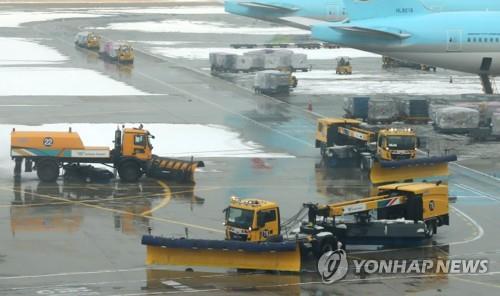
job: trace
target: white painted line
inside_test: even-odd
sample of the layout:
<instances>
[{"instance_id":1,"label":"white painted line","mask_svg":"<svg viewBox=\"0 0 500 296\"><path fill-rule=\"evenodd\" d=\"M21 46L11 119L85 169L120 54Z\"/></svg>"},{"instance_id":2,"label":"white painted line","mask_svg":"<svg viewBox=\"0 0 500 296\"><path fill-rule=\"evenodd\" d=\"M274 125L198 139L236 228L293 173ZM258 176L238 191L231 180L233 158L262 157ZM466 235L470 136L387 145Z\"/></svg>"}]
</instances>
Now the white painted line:
<instances>
[{"instance_id":1,"label":"white painted line","mask_svg":"<svg viewBox=\"0 0 500 296\"><path fill-rule=\"evenodd\" d=\"M460 167L460 168L468 170L475 173L492 179L496 181L500 181L500 178L495 177L485 173L468 167L455 163L451 163L451 165L454 165Z\"/></svg>"},{"instance_id":2,"label":"white painted line","mask_svg":"<svg viewBox=\"0 0 500 296\"><path fill-rule=\"evenodd\" d=\"M375 281L400 280L430 278L442 277L442 274L419 274L417 275L387 276L383 276L367 278L363 278L345 279L338 282L339 283L351 283L370 282ZM278 284L270 285L254 286L255 289L264 289L284 287L298 286L315 285L324 285L323 281L311 281L309 282L301 282L289 284ZM172 294L178 293L182 291L162 291L163 292L148 292L140 293L120 294L110 295L113 296L145 296L149 295ZM500 274L500 271L492 271L482 274L448 274L447 277L453 277L476 276L476 277L493 276ZM216 288L212 289L191 291L183 291L182 292L186 293L207 292L211 292L222 291L226 288Z\"/></svg>"},{"instance_id":3,"label":"white painted line","mask_svg":"<svg viewBox=\"0 0 500 296\"><path fill-rule=\"evenodd\" d=\"M480 196L493 201L497 201L499 200L493 197L492 197L485 193L463 184L457 184L459 183L453 185L460 188L464 190L470 191L470 192L478 194Z\"/></svg>"},{"instance_id":4,"label":"white painted line","mask_svg":"<svg viewBox=\"0 0 500 296\"><path fill-rule=\"evenodd\" d=\"M0 277L0 280L25 279L30 278L43 278L48 277L69 276L83 275L92 274L102 274L106 273L127 272L143 271L147 270L147 268L141 267L142 268L122 269L109 270L87 271L78 272L56 273L52 274L30 275L12 276L4 277Z\"/></svg>"},{"instance_id":5,"label":"white painted line","mask_svg":"<svg viewBox=\"0 0 500 296\"><path fill-rule=\"evenodd\" d=\"M161 80L155 77L153 77L140 71L133 71L136 73L144 77L175 90L188 96L204 102L228 113L236 115L249 121L259 126L270 130L276 133L303 144L309 147L313 147L313 144L291 135L287 133L274 128L268 125L262 123L238 112L234 111L227 107L221 105L203 97L197 95L193 93L177 87L171 84Z\"/></svg>"},{"instance_id":6,"label":"white painted line","mask_svg":"<svg viewBox=\"0 0 500 296\"><path fill-rule=\"evenodd\" d=\"M478 222L477 222L469 216L462 211L455 207L451 207L452 209L472 223L473 225L477 230L477 234L473 238L457 242L453 242L445 244L441 244L444 245L458 245L463 244L470 243L479 239L484 235L484 230Z\"/></svg>"},{"instance_id":7,"label":"white painted line","mask_svg":"<svg viewBox=\"0 0 500 296\"><path fill-rule=\"evenodd\" d=\"M464 198L467 199L490 199L490 197L486 196L470 195L458 195L457 198L460 199Z\"/></svg>"},{"instance_id":8,"label":"white painted line","mask_svg":"<svg viewBox=\"0 0 500 296\"><path fill-rule=\"evenodd\" d=\"M8 104L4 105L0 105L0 107L59 107L63 105L39 105L21 104Z\"/></svg>"}]
</instances>

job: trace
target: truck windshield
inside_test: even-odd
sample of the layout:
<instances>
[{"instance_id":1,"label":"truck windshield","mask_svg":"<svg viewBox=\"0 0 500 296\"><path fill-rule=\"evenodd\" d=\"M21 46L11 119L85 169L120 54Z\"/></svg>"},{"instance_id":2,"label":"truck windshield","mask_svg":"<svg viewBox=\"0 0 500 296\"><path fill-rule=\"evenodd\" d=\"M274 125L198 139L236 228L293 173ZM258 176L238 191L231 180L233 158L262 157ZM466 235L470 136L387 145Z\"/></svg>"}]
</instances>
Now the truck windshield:
<instances>
[{"instance_id":1,"label":"truck windshield","mask_svg":"<svg viewBox=\"0 0 500 296\"><path fill-rule=\"evenodd\" d=\"M416 143L416 138L411 136L391 136L387 137L387 144L390 149L407 150L411 150L415 149Z\"/></svg>"},{"instance_id":2,"label":"truck windshield","mask_svg":"<svg viewBox=\"0 0 500 296\"><path fill-rule=\"evenodd\" d=\"M250 210L246 210L238 208L229 207L227 211L226 216L227 223L228 225L240 228L247 228L251 227L253 223L254 211Z\"/></svg>"}]
</instances>

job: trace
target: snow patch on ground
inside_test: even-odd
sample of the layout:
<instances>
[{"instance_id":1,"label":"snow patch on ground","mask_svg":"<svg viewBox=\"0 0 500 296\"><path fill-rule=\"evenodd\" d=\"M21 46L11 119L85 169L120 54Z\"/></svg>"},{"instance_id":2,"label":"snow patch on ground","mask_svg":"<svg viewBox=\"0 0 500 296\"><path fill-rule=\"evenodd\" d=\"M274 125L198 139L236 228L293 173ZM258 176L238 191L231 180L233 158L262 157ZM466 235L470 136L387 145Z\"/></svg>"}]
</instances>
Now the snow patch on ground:
<instances>
[{"instance_id":1,"label":"snow patch on ground","mask_svg":"<svg viewBox=\"0 0 500 296\"><path fill-rule=\"evenodd\" d=\"M2 53L0 56L0 65L18 65L41 64L57 64L66 61L68 58L60 53L56 50L32 41L34 39L16 38L8 38L0 37L0 48L2 49Z\"/></svg>"},{"instance_id":2,"label":"snow patch on ground","mask_svg":"<svg viewBox=\"0 0 500 296\"><path fill-rule=\"evenodd\" d=\"M149 50L153 53L161 55L166 57L175 58L198 59L208 59L210 52L221 52L232 53L241 55L250 51L257 50L259 49L245 49L223 48L195 48L157 47L153 47ZM310 60L331 60L343 56L348 56L352 58L369 57L380 57L379 55L354 49L347 48L333 49L320 49L310 50L298 48L287 48L297 54L306 54Z\"/></svg>"},{"instance_id":3,"label":"snow patch on ground","mask_svg":"<svg viewBox=\"0 0 500 296\"><path fill-rule=\"evenodd\" d=\"M0 96L99 96L150 95L124 83L110 78L98 72L92 70L75 68L34 67L0 67Z\"/></svg>"},{"instance_id":4,"label":"snow patch on ground","mask_svg":"<svg viewBox=\"0 0 500 296\"><path fill-rule=\"evenodd\" d=\"M481 85L476 77L470 76L454 77L454 83L449 83L449 79L445 77L430 77L426 74L408 76L393 74L387 74L382 76L379 74L364 74L342 75L336 75L334 70L330 71L314 71L295 74L299 80L299 85L293 93L313 95L326 94L365 94L369 95L375 93L407 94L412 95L441 95L445 93L448 95L456 95L474 93L482 93Z\"/></svg>"},{"instance_id":5,"label":"snow patch on ground","mask_svg":"<svg viewBox=\"0 0 500 296\"><path fill-rule=\"evenodd\" d=\"M105 8L95 8L83 9L79 8L74 10L78 11L82 10L98 14L120 14L124 13L133 14L159 14L182 15L190 15L213 14L226 14L223 6L178 6L176 7L149 7L145 8L137 7L126 7L113 9Z\"/></svg>"},{"instance_id":6,"label":"snow patch on ground","mask_svg":"<svg viewBox=\"0 0 500 296\"><path fill-rule=\"evenodd\" d=\"M185 124L147 124L143 127L151 132L155 137L152 141L155 155L170 157L194 157L198 158L217 157L248 158L293 158L294 156L284 153L271 153L265 152L262 146L256 143L242 139L239 133L224 126L219 125ZM85 146L106 146L113 147L114 132L117 126L122 126L118 123L102 124L90 124L86 123L70 124L65 124L49 124L38 126L8 125L0 125L0 138L3 143L10 143L10 133L13 127L19 131L68 131L70 126L74 132L78 132ZM2 145L0 152L0 157L5 158L10 155L9 145ZM138 124L124 124L129 127L138 126Z\"/></svg>"},{"instance_id":7,"label":"snow patch on ground","mask_svg":"<svg viewBox=\"0 0 500 296\"><path fill-rule=\"evenodd\" d=\"M12 27L10 28L21 27L24 23L43 21L47 21L59 19L72 18L93 18L105 16L106 15L94 14L83 13L69 12L44 12L12 11L5 11L0 13L0 27Z\"/></svg>"},{"instance_id":8,"label":"snow patch on ground","mask_svg":"<svg viewBox=\"0 0 500 296\"><path fill-rule=\"evenodd\" d=\"M139 22L110 23L107 27L91 28L88 29L113 30L140 31L144 32L171 33L185 33L208 34L233 34L256 35L274 35L278 34L289 35L299 35L310 34L309 31L285 27L236 27L230 23L222 22L190 21L192 20L166 20L158 22L153 21Z\"/></svg>"},{"instance_id":9,"label":"snow patch on ground","mask_svg":"<svg viewBox=\"0 0 500 296\"><path fill-rule=\"evenodd\" d=\"M200 43L202 42L192 41L147 41L133 40L129 40L126 42L133 43L138 43L155 46L168 46L186 44L193 44Z\"/></svg>"}]
</instances>

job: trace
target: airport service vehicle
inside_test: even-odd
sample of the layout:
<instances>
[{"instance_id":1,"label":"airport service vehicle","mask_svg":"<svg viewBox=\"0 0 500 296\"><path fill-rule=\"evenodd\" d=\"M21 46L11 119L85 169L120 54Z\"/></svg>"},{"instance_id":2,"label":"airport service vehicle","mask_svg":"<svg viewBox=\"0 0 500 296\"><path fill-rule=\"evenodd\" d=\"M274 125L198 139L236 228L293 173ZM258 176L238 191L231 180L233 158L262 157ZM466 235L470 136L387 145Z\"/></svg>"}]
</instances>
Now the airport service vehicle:
<instances>
[{"instance_id":1,"label":"airport service vehicle","mask_svg":"<svg viewBox=\"0 0 500 296\"><path fill-rule=\"evenodd\" d=\"M35 169L40 180L46 182L53 182L58 179L61 167L68 166L75 171L75 165L90 164L103 164L117 169L120 179L126 182L136 182L143 174L155 178L171 179L183 182L193 182L194 169L205 166L202 161L185 160L161 157L152 154L153 147L150 140L155 138L141 126L137 128L130 128L116 129L114 137L114 148L104 147L92 147L84 146L79 134L71 130L64 132L38 131L19 131L13 130L11 134L11 156L15 163L14 176L20 178L22 164L25 160L25 171L30 172Z\"/></svg>"},{"instance_id":2,"label":"airport service vehicle","mask_svg":"<svg viewBox=\"0 0 500 296\"><path fill-rule=\"evenodd\" d=\"M350 58L346 57L342 57L337 60L336 73L336 74L343 75L348 75L352 74L352 67L350 62Z\"/></svg>"},{"instance_id":3,"label":"airport service vehicle","mask_svg":"<svg viewBox=\"0 0 500 296\"><path fill-rule=\"evenodd\" d=\"M154 264L192 266L205 266L244 269L291 271L300 271L302 262L313 254L317 259L324 253L350 244L381 245L413 244L424 241L435 234L438 226L449 225L448 186L438 183L406 183L385 185L378 188L378 194L372 197L323 205L305 202L301 211L288 221L282 222L279 205L273 202L259 199L244 199L232 198L229 207L225 209L225 240L212 240L169 238L147 235L143 236L142 243L147 246L147 264ZM288 231L299 225L298 229ZM376 211L376 219L372 216ZM307 216L306 221L301 220Z\"/></svg>"},{"instance_id":4,"label":"airport service vehicle","mask_svg":"<svg viewBox=\"0 0 500 296\"><path fill-rule=\"evenodd\" d=\"M369 171L370 179L373 184L410 180L416 178L421 178L448 175L448 162L457 160L456 155L440 156L417 158L417 150L419 142L415 132L408 128L394 128L370 129L361 126L362 122L354 119L338 118L319 118L317 127L315 147L320 149L322 157L328 160L332 166L347 166L358 165L362 171Z\"/></svg>"},{"instance_id":5,"label":"airport service vehicle","mask_svg":"<svg viewBox=\"0 0 500 296\"><path fill-rule=\"evenodd\" d=\"M96 50L100 48L100 43L101 37L93 32L90 32L86 31L84 32L80 32L76 34L74 41L77 46L88 49L96 49Z\"/></svg>"},{"instance_id":6,"label":"airport service vehicle","mask_svg":"<svg viewBox=\"0 0 500 296\"><path fill-rule=\"evenodd\" d=\"M401 68L401 67L419 70L426 71L431 71L436 72L436 67L412 62L395 59L392 58L387 56L383 56L382 59L382 66L384 69L391 68Z\"/></svg>"},{"instance_id":7,"label":"airport service vehicle","mask_svg":"<svg viewBox=\"0 0 500 296\"><path fill-rule=\"evenodd\" d=\"M254 78L254 89L255 93L261 94L272 95L277 95L282 94L286 95L290 93L290 89L297 86L297 79L289 72L274 70L266 70L257 72Z\"/></svg>"},{"instance_id":8,"label":"airport service vehicle","mask_svg":"<svg viewBox=\"0 0 500 296\"><path fill-rule=\"evenodd\" d=\"M111 41L107 41L102 44L99 50L99 54L100 54L102 58L124 64L130 64L134 62L134 51L131 45L127 43L121 42Z\"/></svg>"}]
</instances>

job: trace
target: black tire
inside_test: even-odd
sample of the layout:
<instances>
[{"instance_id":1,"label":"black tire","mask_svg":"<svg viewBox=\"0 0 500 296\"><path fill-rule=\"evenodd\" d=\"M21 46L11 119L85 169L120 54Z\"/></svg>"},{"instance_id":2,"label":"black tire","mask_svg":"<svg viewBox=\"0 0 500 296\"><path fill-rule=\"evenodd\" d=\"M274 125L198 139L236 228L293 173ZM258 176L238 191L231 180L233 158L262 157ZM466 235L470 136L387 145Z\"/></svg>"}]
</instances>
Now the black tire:
<instances>
[{"instance_id":1,"label":"black tire","mask_svg":"<svg viewBox=\"0 0 500 296\"><path fill-rule=\"evenodd\" d=\"M325 144L322 143L320 147L320 153L323 158L326 158L327 156L326 148Z\"/></svg>"},{"instance_id":2,"label":"black tire","mask_svg":"<svg viewBox=\"0 0 500 296\"><path fill-rule=\"evenodd\" d=\"M436 223L433 219L432 221L429 221L425 222L426 226L425 235L426 238L432 238L436 231L437 225L436 227Z\"/></svg>"},{"instance_id":3,"label":"black tire","mask_svg":"<svg viewBox=\"0 0 500 296\"><path fill-rule=\"evenodd\" d=\"M137 181L140 177L142 175L140 167L136 162L130 161L126 161L119 166L118 171L119 176L122 181L127 182L137 182Z\"/></svg>"},{"instance_id":4,"label":"black tire","mask_svg":"<svg viewBox=\"0 0 500 296\"><path fill-rule=\"evenodd\" d=\"M324 253L331 251L333 251L337 250L337 244L336 240L332 237L327 237L325 238L319 242L320 244L316 248L315 252L315 256L318 260Z\"/></svg>"},{"instance_id":5,"label":"black tire","mask_svg":"<svg viewBox=\"0 0 500 296\"><path fill-rule=\"evenodd\" d=\"M361 156L359 160L360 171L363 176L369 175L370 168L369 167L368 161L365 157Z\"/></svg>"},{"instance_id":6,"label":"black tire","mask_svg":"<svg viewBox=\"0 0 500 296\"><path fill-rule=\"evenodd\" d=\"M37 169L37 175L39 179L43 182L55 182L59 176L59 165L55 160L45 159L47 160L42 160L38 161L36 165Z\"/></svg>"}]
</instances>

